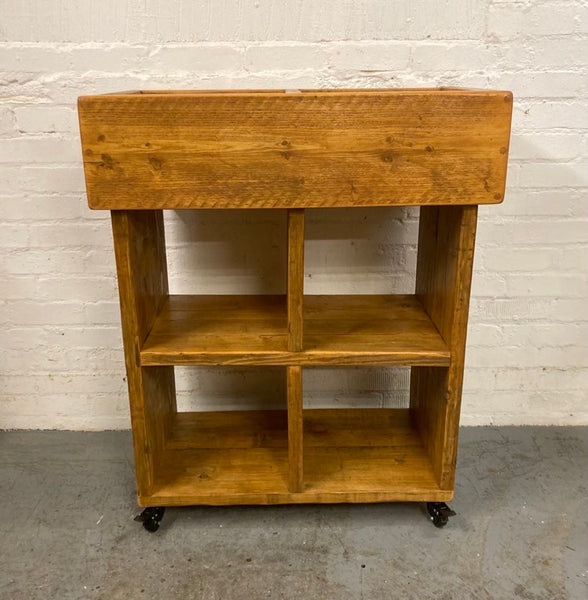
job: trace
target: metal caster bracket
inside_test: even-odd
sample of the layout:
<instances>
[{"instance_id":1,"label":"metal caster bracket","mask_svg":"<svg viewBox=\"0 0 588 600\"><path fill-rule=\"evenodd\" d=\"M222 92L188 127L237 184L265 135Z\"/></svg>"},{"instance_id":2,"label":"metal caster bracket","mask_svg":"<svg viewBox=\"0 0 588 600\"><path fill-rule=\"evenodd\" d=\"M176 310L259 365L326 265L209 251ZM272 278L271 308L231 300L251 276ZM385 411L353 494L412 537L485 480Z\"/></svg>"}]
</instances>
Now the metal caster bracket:
<instances>
[{"instance_id":1,"label":"metal caster bracket","mask_svg":"<svg viewBox=\"0 0 588 600\"><path fill-rule=\"evenodd\" d=\"M165 513L165 507L148 507L143 510L141 514L136 516L134 520L138 522L142 522L144 528L150 532L154 532L159 529L159 525Z\"/></svg>"},{"instance_id":2,"label":"metal caster bracket","mask_svg":"<svg viewBox=\"0 0 588 600\"><path fill-rule=\"evenodd\" d=\"M434 525L439 528L444 527L447 523L449 517L456 515L456 512L449 508L447 504L443 502L427 502L426 505L429 516Z\"/></svg>"}]
</instances>

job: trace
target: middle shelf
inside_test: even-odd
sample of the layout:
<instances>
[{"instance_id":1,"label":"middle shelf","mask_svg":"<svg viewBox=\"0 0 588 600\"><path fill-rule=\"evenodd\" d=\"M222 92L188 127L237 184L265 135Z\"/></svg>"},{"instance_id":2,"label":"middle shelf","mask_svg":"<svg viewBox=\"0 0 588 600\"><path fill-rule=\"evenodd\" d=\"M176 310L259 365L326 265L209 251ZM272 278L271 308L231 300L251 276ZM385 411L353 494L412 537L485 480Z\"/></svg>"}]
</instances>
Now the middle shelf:
<instances>
[{"instance_id":1,"label":"middle shelf","mask_svg":"<svg viewBox=\"0 0 588 600\"><path fill-rule=\"evenodd\" d=\"M304 295L303 300L303 328L302 351L288 351L288 325L286 296L264 295L169 295L140 351L141 366L184 365L363 365L449 366L451 352L415 295Z\"/></svg>"}]
</instances>

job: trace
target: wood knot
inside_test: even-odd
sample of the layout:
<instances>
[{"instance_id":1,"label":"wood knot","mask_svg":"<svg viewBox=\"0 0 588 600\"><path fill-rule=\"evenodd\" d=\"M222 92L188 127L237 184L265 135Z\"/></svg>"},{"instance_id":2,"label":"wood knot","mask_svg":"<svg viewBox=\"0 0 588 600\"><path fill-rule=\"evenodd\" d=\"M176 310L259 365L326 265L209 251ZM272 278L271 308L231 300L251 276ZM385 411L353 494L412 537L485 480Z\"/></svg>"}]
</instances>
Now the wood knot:
<instances>
[{"instance_id":1,"label":"wood knot","mask_svg":"<svg viewBox=\"0 0 588 600\"><path fill-rule=\"evenodd\" d=\"M158 171L161 170L163 162L162 160L154 156L149 156L148 159L151 166L154 171Z\"/></svg>"},{"instance_id":2,"label":"wood knot","mask_svg":"<svg viewBox=\"0 0 588 600\"><path fill-rule=\"evenodd\" d=\"M115 166L117 162L108 154L107 153L103 153L102 155L101 153L101 163L99 163L99 166L108 169L114 169Z\"/></svg>"},{"instance_id":3,"label":"wood knot","mask_svg":"<svg viewBox=\"0 0 588 600\"><path fill-rule=\"evenodd\" d=\"M396 157L394 152L390 150L386 150L381 153L381 160L384 162L389 163L394 161L395 157Z\"/></svg>"}]
</instances>

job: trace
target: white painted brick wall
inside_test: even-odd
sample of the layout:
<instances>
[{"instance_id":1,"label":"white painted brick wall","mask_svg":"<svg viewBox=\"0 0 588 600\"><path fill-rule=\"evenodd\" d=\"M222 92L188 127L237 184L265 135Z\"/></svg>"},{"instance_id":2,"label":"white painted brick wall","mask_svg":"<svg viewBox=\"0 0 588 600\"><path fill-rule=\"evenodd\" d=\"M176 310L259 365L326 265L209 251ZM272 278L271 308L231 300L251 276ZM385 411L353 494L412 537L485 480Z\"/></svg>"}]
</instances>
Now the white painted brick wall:
<instances>
[{"instance_id":1,"label":"white painted brick wall","mask_svg":"<svg viewBox=\"0 0 588 600\"><path fill-rule=\"evenodd\" d=\"M257 88L426 86L449 85L513 89L515 100L509 188L503 205L481 208L464 391L464 424L588 424L588 304L587 300L588 234L588 7L580 0L458 0L438 3L422 0L347 2L288 0L241 0L230 3L183 0L132 0L19 2L0 0L0 428L126 428L129 424L109 215L86 209L75 105L77 95L140 88ZM182 213L167 215L171 285L175 292L281 292L285 281L285 224L283 214L263 211L254 213ZM306 288L308 292L410 292L413 286L418 213L413 209L310 212L308 222ZM181 406L220 407L275 405L285 392L282 369L177 369ZM409 369L306 370L305 389L308 405L399 406L405 404Z\"/></svg>"}]
</instances>

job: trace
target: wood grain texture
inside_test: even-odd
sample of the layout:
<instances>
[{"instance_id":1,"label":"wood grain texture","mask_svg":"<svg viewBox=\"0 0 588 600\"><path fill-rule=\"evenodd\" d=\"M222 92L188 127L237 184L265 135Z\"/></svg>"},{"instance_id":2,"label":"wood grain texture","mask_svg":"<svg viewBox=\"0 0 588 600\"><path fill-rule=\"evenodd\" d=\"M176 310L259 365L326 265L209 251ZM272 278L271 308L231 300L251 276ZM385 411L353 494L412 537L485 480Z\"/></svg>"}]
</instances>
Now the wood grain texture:
<instances>
[{"instance_id":1,"label":"wood grain texture","mask_svg":"<svg viewBox=\"0 0 588 600\"><path fill-rule=\"evenodd\" d=\"M443 489L452 489L454 484L468 314L477 218L477 207L421 207L416 286L416 294L452 352L448 369L416 368L411 369L411 406L439 482Z\"/></svg>"},{"instance_id":2,"label":"wood grain texture","mask_svg":"<svg viewBox=\"0 0 588 600\"><path fill-rule=\"evenodd\" d=\"M147 336L168 294L168 287L162 212L158 211L112 211L112 222L119 288L123 337L133 437L137 485L139 496L151 493L155 469L165 445L165 439L170 427L171 416L176 409L174 374L172 366L147 369L141 368L139 353L141 345Z\"/></svg>"},{"instance_id":3,"label":"wood grain texture","mask_svg":"<svg viewBox=\"0 0 588 600\"><path fill-rule=\"evenodd\" d=\"M293 351L300 351L303 347L303 306L304 284L304 209L290 209L288 213L288 258L287 299L288 321L288 350Z\"/></svg>"},{"instance_id":4,"label":"wood grain texture","mask_svg":"<svg viewBox=\"0 0 588 600\"><path fill-rule=\"evenodd\" d=\"M296 94L274 92L210 93L185 92L126 94L81 97L78 102L88 203L92 209L281 208L404 205L491 204L503 201L513 95L503 91L449 90L395 90L304 91Z\"/></svg>"},{"instance_id":5,"label":"wood grain texture","mask_svg":"<svg viewBox=\"0 0 588 600\"><path fill-rule=\"evenodd\" d=\"M288 443L288 416L286 410L248 410L242 411L182 412L176 413L173 417L171 430L165 447L170 450L201 449L246 449L263 447L287 449Z\"/></svg>"},{"instance_id":6,"label":"wood grain texture","mask_svg":"<svg viewBox=\"0 0 588 600\"><path fill-rule=\"evenodd\" d=\"M239 296L221 295L177 296L171 295L166 301L141 351L141 361L143 365L252 364L284 364L283 359L289 355L288 342L286 296Z\"/></svg>"},{"instance_id":7,"label":"wood grain texture","mask_svg":"<svg viewBox=\"0 0 588 600\"><path fill-rule=\"evenodd\" d=\"M288 418L286 410L244 410L239 411L184 412L174 413L171 431L165 447L170 450L199 449L215 449L288 448ZM415 434L409 411L405 409L370 409L304 409L302 416L305 447L374 447L422 445L420 437Z\"/></svg>"},{"instance_id":8,"label":"wood grain texture","mask_svg":"<svg viewBox=\"0 0 588 600\"><path fill-rule=\"evenodd\" d=\"M417 298L409 295L385 296L363 295L335 296L304 296L304 348L298 352L288 351L286 324L286 302L284 296L172 296L168 298L140 352L142 365L203 365L207 364L298 365L359 365L363 364L448 366L449 350Z\"/></svg>"},{"instance_id":9,"label":"wood grain texture","mask_svg":"<svg viewBox=\"0 0 588 600\"><path fill-rule=\"evenodd\" d=\"M339 296L318 295L304 297L304 352L312 360L312 364L368 364L445 365L449 358L448 349L416 297L409 295L345 295Z\"/></svg>"},{"instance_id":10,"label":"wood grain texture","mask_svg":"<svg viewBox=\"0 0 588 600\"><path fill-rule=\"evenodd\" d=\"M302 369L298 366L291 366L287 368L287 400L288 422L288 449L289 465L288 488L290 492L295 493L302 492L304 487L303 478L303 402L302 379Z\"/></svg>"},{"instance_id":11,"label":"wood grain texture","mask_svg":"<svg viewBox=\"0 0 588 600\"><path fill-rule=\"evenodd\" d=\"M184 416L179 414L177 423L183 420L183 450L168 448L159 467L153 494L140 498L143 505L165 505L208 504L212 505L335 502L361 502L449 500L453 493L439 488L418 431L413 427L408 410L380 409L304 410L305 486L301 493L292 493L289 489L288 451L284 432L279 439L275 435L274 425L278 422L283 433L283 411L257 411L254 419L230 412ZM214 426L221 432L210 449L202 447L202 433ZM192 434L193 446L187 445L187 426L199 421ZM268 428L265 435L260 435L259 421L265 422ZM255 444L244 443L245 439L256 440Z\"/></svg>"}]
</instances>

